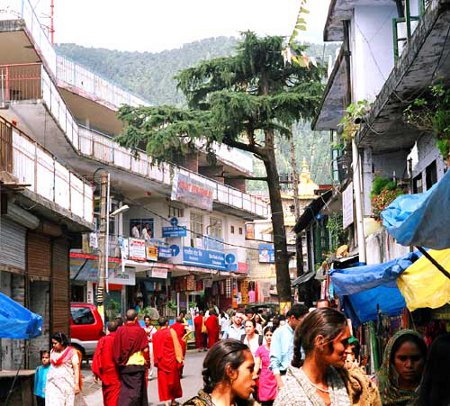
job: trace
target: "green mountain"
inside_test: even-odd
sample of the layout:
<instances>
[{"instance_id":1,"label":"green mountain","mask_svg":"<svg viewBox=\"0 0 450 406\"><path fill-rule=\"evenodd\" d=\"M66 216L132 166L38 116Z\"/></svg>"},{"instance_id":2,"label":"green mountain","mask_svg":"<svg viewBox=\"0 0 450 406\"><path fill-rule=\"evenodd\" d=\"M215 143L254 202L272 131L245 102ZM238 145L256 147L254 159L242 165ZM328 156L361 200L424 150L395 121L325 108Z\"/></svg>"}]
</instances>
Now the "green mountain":
<instances>
[{"instance_id":1,"label":"green mountain","mask_svg":"<svg viewBox=\"0 0 450 406\"><path fill-rule=\"evenodd\" d=\"M61 44L56 47L57 53L66 57L125 89L143 98L154 105L168 104L181 106L185 104L184 95L176 90L176 83L173 78L180 70L190 67L203 60L224 56L232 55L239 39L232 37L217 37L185 44L181 48L163 51L158 53L140 52L128 52L98 48L88 48L73 44ZM296 126L294 133L295 137L297 165L300 171L303 158L309 164L313 178L318 184L330 183L331 167L329 137L327 133L313 132L307 122ZM306 44L308 47L307 54L321 61L327 61L329 56L334 57L339 46L335 44ZM291 173L289 142L281 139L277 146L277 158L280 174ZM264 182L257 182L249 181L249 190L258 191L266 191L266 186ZM255 172L263 176L263 167L255 159Z\"/></svg>"}]
</instances>

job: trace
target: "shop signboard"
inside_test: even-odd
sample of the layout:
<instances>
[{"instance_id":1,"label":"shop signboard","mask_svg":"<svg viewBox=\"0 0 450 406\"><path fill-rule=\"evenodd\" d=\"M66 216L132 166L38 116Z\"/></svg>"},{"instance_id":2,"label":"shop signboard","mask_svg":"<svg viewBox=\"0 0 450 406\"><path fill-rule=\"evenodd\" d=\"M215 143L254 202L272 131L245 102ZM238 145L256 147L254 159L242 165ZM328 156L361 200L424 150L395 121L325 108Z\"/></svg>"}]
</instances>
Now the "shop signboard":
<instances>
[{"instance_id":1,"label":"shop signboard","mask_svg":"<svg viewBox=\"0 0 450 406\"><path fill-rule=\"evenodd\" d=\"M171 199L175 201L179 201L191 206L209 211L212 211L213 206L214 192L213 187L204 182L201 177L194 178L181 173L177 173L173 180Z\"/></svg>"},{"instance_id":2,"label":"shop signboard","mask_svg":"<svg viewBox=\"0 0 450 406\"><path fill-rule=\"evenodd\" d=\"M259 244L259 263L275 263L275 256L274 245L272 244Z\"/></svg>"},{"instance_id":3,"label":"shop signboard","mask_svg":"<svg viewBox=\"0 0 450 406\"><path fill-rule=\"evenodd\" d=\"M167 279L168 273L169 272L165 269L159 268L152 268L151 270L147 271L147 276L150 278L156 278L163 279Z\"/></svg>"},{"instance_id":4,"label":"shop signboard","mask_svg":"<svg viewBox=\"0 0 450 406\"><path fill-rule=\"evenodd\" d=\"M121 267L117 267L109 270L108 284L113 284L124 285L135 286L135 269L132 267L125 267L125 271L123 273Z\"/></svg>"},{"instance_id":5,"label":"shop signboard","mask_svg":"<svg viewBox=\"0 0 450 406\"><path fill-rule=\"evenodd\" d=\"M146 254L147 260L156 262L158 259L158 247L154 245L150 244L146 246Z\"/></svg>"},{"instance_id":6,"label":"shop signboard","mask_svg":"<svg viewBox=\"0 0 450 406\"><path fill-rule=\"evenodd\" d=\"M187 237L187 227L185 226L180 226L178 222L178 218L174 217L173 216L170 220L170 222L171 226L162 227L162 237L165 238Z\"/></svg>"},{"instance_id":7,"label":"shop signboard","mask_svg":"<svg viewBox=\"0 0 450 406\"><path fill-rule=\"evenodd\" d=\"M146 259L146 247L145 240L141 239L129 238L129 245L128 243L129 249L128 258L132 260L143 261L147 260Z\"/></svg>"},{"instance_id":8,"label":"shop signboard","mask_svg":"<svg viewBox=\"0 0 450 406\"><path fill-rule=\"evenodd\" d=\"M198 266L211 269L222 270L227 270L225 259L225 253L218 251L211 251L197 248L187 247L183 247L183 264L186 265Z\"/></svg>"},{"instance_id":9,"label":"shop signboard","mask_svg":"<svg viewBox=\"0 0 450 406\"><path fill-rule=\"evenodd\" d=\"M343 229L345 229L350 225L352 224L354 220L353 199L353 185L351 182L343 192L342 195L342 199L343 209L342 207L343 215Z\"/></svg>"},{"instance_id":10,"label":"shop signboard","mask_svg":"<svg viewBox=\"0 0 450 406\"><path fill-rule=\"evenodd\" d=\"M164 246L158 246L158 259L168 259L172 257L172 250L170 247Z\"/></svg>"}]
</instances>

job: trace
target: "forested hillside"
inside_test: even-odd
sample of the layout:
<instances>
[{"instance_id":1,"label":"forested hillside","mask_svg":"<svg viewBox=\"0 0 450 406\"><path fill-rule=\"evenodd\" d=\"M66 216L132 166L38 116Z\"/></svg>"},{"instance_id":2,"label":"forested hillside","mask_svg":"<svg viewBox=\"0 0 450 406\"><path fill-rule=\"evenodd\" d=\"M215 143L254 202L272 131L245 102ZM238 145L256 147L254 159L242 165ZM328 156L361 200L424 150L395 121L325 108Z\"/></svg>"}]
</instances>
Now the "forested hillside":
<instances>
[{"instance_id":1,"label":"forested hillside","mask_svg":"<svg viewBox=\"0 0 450 406\"><path fill-rule=\"evenodd\" d=\"M185 105L184 96L176 90L176 83L173 78L180 70L192 66L201 61L217 57L232 55L239 39L231 37L218 37L186 44L181 48L169 50L158 53L125 52L98 48L88 48L72 44L62 44L57 47L57 52L129 91L145 99L152 104L157 105L166 104ZM327 133L312 132L308 123L298 124L295 130L298 171L301 167L302 160L306 159L311 168L311 172L316 183L330 183L330 152L329 137ZM309 44L307 54L323 61L327 61L329 55L334 56L338 48L337 44ZM282 140L277 146L277 160L281 174L291 173L289 157L289 141ZM249 190L262 191L266 189L265 182L249 182ZM255 159L255 172L262 174L263 168Z\"/></svg>"}]
</instances>

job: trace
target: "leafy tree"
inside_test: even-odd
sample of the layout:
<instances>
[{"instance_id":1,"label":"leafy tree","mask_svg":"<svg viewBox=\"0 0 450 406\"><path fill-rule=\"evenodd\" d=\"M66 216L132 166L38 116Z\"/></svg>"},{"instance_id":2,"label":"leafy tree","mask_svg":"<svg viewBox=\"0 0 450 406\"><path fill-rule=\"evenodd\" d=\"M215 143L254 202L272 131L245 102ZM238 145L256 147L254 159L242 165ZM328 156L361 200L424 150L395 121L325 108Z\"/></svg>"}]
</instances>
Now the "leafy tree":
<instances>
[{"instance_id":1,"label":"leafy tree","mask_svg":"<svg viewBox=\"0 0 450 406\"><path fill-rule=\"evenodd\" d=\"M275 155L275 137L285 137L290 135L292 125L298 120L306 120L312 117L319 102L323 88L321 81L323 70L320 66L311 65L307 68L285 62L283 55L283 38L277 36L260 38L251 32L244 32L235 55L203 61L197 66L183 70L177 76L178 86L186 96L189 108L181 109L173 106L143 107L135 108L124 105L119 111L119 118L126 123L125 130L116 140L123 146L133 148L145 146L147 153L157 161L167 161L188 153L197 147L199 142L203 142L210 153L212 144L216 142L250 152L264 164L266 175L263 179L267 181L272 212L278 296L281 302L291 302L291 291L283 213L278 172ZM306 49L302 46L293 43L290 50L299 55Z\"/></svg>"}]
</instances>

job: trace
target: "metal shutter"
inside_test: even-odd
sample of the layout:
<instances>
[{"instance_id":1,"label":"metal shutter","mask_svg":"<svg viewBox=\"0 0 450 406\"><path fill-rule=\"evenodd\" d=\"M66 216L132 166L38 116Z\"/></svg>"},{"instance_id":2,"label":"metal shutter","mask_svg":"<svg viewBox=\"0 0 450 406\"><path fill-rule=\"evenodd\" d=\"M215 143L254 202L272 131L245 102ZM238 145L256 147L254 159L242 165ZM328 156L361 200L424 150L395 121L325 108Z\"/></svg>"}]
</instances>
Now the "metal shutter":
<instances>
[{"instance_id":1,"label":"metal shutter","mask_svg":"<svg viewBox=\"0 0 450 406\"><path fill-rule=\"evenodd\" d=\"M59 331L63 332L69 336L70 330L69 316L70 308L70 290L69 267L69 246L67 240L63 238L54 239L53 246L51 291L52 293L52 333Z\"/></svg>"},{"instance_id":2,"label":"metal shutter","mask_svg":"<svg viewBox=\"0 0 450 406\"><path fill-rule=\"evenodd\" d=\"M27 268L29 279L36 279L48 281L51 275L51 259L52 255L51 248L51 241L49 237L37 233L29 232L27 239Z\"/></svg>"},{"instance_id":3,"label":"metal shutter","mask_svg":"<svg viewBox=\"0 0 450 406\"><path fill-rule=\"evenodd\" d=\"M17 268L24 271L25 269L25 254L26 232L26 228L4 217L0 217L0 265L9 266Z\"/></svg>"}]
</instances>

